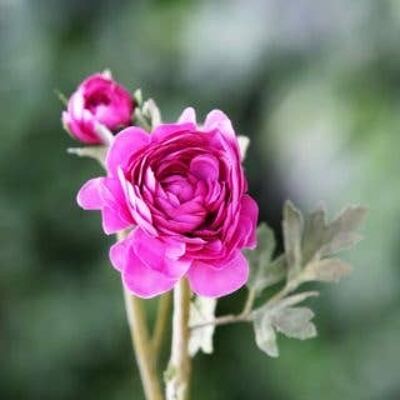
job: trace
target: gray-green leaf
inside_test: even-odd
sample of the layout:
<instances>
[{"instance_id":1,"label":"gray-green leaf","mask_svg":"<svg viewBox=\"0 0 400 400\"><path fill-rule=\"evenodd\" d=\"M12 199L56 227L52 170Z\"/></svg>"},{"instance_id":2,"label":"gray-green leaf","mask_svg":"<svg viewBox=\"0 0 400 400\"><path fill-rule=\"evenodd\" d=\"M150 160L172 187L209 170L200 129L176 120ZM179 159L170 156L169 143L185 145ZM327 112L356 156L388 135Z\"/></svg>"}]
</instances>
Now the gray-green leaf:
<instances>
[{"instance_id":1,"label":"gray-green leaf","mask_svg":"<svg viewBox=\"0 0 400 400\"><path fill-rule=\"evenodd\" d=\"M190 306L189 325L194 325L204 323L213 320L215 317L215 311L217 303L217 299L197 296ZM213 351L213 336L215 329L215 325L210 324L208 325L197 329L191 330L189 341L189 353L192 357L200 350L207 354L211 354Z\"/></svg>"},{"instance_id":2,"label":"gray-green leaf","mask_svg":"<svg viewBox=\"0 0 400 400\"><path fill-rule=\"evenodd\" d=\"M361 206L349 206L340 213L328 226L326 230L324 244L321 250L321 255L326 256L334 254L342 250L350 247L356 243L361 239L361 236L353 232L359 227L366 217L367 209Z\"/></svg>"},{"instance_id":3,"label":"gray-green leaf","mask_svg":"<svg viewBox=\"0 0 400 400\"><path fill-rule=\"evenodd\" d=\"M308 307L293 307L297 304L310 297L317 296L319 292L302 292L277 301L271 301L253 312L253 321L256 343L261 350L272 357L278 357L279 353L276 337L276 331L282 333L288 337L302 340L314 337L318 334L315 326L311 321L315 314Z\"/></svg>"},{"instance_id":4,"label":"gray-green leaf","mask_svg":"<svg viewBox=\"0 0 400 400\"><path fill-rule=\"evenodd\" d=\"M351 271L351 266L344 262L339 259L331 258L330 260L329 258L309 263L303 275L303 281L312 281L333 282L337 282L343 277L348 275Z\"/></svg>"},{"instance_id":5,"label":"gray-green leaf","mask_svg":"<svg viewBox=\"0 0 400 400\"><path fill-rule=\"evenodd\" d=\"M257 232L258 243L256 250L246 251L246 254L250 264L250 273L247 285L251 289L255 290L257 295L264 289L276 283L283 279L285 275L285 257L279 257L275 260L271 262L276 243L273 230L263 223L258 227Z\"/></svg>"},{"instance_id":6,"label":"gray-green leaf","mask_svg":"<svg viewBox=\"0 0 400 400\"><path fill-rule=\"evenodd\" d=\"M288 337L303 340L315 337L317 334L316 327L311 321L315 314L308 307L289 307L287 308L278 309L276 313L272 317L273 324L278 331L284 334Z\"/></svg>"},{"instance_id":7,"label":"gray-green leaf","mask_svg":"<svg viewBox=\"0 0 400 400\"><path fill-rule=\"evenodd\" d=\"M325 240L326 233L325 210L321 207L311 213L305 220L304 232L303 237L302 243L303 249L303 263L306 263L311 260L324 244Z\"/></svg>"},{"instance_id":8,"label":"gray-green leaf","mask_svg":"<svg viewBox=\"0 0 400 400\"><path fill-rule=\"evenodd\" d=\"M271 322L270 315L260 313L255 315L254 321L254 325L255 338L257 346L268 355L271 357L279 357L279 352L276 338L276 334Z\"/></svg>"},{"instance_id":9,"label":"gray-green leaf","mask_svg":"<svg viewBox=\"0 0 400 400\"><path fill-rule=\"evenodd\" d=\"M85 147L80 147L68 148L67 151L69 154L73 154L79 157L87 157L92 158L96 160L103 166L105 165L105 160L108 147L104 146L87 146Z\"/></svg>"},{"instance_id":10,"label":"gray-green leaf","mask_svg":"<svg viewBox=\"0 0 400 400\"><path fill-rule=\"evenodd\" d=\"M283 215L283 225L284 245L288 270L288 278L295 276L300 272L302 264L302 244L303 226L304 224L301 212L289 201L287 201L284 206Z\"/></svg>"},{"instance_id":11,"label":"gray-green leaf","mask_svg":"<svg viewBox=\"0 0 400 400\"><path fill-rule=\"evenodd\" d=\"M309 215L306 219L302 244L303 254L303 264L306 264L314 258L320 258L335 254L344 249L351 247L361 240L362 236L354 232L360 225L363 221L367 212L366 208L359 206L349 206L334 219L331 223L327 224L325 220L325 212L323 208L318 209Z\"/></svg>"}]
</instances>

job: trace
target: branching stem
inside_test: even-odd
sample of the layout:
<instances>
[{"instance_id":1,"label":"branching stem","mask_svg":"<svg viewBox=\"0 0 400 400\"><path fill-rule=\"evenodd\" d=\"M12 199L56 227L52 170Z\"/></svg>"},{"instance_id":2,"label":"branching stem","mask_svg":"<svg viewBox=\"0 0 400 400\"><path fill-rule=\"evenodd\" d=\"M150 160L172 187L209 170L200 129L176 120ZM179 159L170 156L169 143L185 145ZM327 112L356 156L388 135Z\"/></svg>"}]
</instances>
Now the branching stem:
<instances>
[{"instance_id":1,"label":"branching stem","mask_svg":"<svg viewBox=\"0 0 400 400\"><path fill-rule=\"evenodd\" d=\"M252 310L256 296L256 292L250 289L243 311L239 314L232 314L221 316L209 321L207 321L197 324L191 326L190 329L197 329L202 328L209 325L220 326L230 324L247 322L251 322L253 319L253 314ZM300 274L299 277L289 282L278 292L268 300L267 304L271 304L276 302L282 299L295 290L302 282Z\"/></svg>"}]
</instances>

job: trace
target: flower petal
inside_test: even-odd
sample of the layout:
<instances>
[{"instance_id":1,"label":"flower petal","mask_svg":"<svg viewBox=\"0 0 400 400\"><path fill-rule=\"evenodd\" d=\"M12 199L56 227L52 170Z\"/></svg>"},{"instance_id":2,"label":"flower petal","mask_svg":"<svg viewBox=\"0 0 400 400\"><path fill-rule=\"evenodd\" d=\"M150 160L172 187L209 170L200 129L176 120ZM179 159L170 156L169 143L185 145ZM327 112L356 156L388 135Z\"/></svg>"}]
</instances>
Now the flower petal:
<instances>
[{"instance_id":1,"label":"flower petal","mask_svg":"<svg viewBox=\"0 0 400 400\"><path fill-rule=\"evenodd\" d=\"M237 290L246 283L248 278L249 268L247 260L240 251L236 251L236 253L227 264L217 268L211 264L208 264L201 261L194 261L188 273L188 277L190 285L194 293L201 296L210 297L218 297L227 295Z\"/></svg>"},{"instance_id":2,"label":"flower petal","mask_svg":"<svg viewBox=\"0 0 400 400\"><path fill-rule=\"evenodd\" d=\"M112 264L115 269L121 272L124 270L127 264L129 247L130 247L130 234L128 237L115 243L116 244L112 245L109 251L109 257Z\"/></svg>"},{"instance_id":3,"label":"flower petal","mask_svg":"<svg viewBox=\"0 0 400 400\"><path fill-rule=\"evenodd\" d=\"M104 189L104 184L105 178L101 177L99 178L95 178L88 181L82 186L78 193L77 198L77 202L80 207L86 210L98 210L103 208L104 202L101 193Z\"/></svg>"},{"instance_id":4,"label":"flower petal","mask_svg":"<svg viewBox=\"0 0 400 400\"><path fill-rule=\"evenodd\" d=\"M239 245L242 247L255 248L257 243L256 232L257 223L258 219L258 215L259 211L258 206L254 199L248 195L244 195L241 200L241 208L239 220L239 224L237 225L242 225L242 229L245 229L247 233L244 241Z\"/></svg>"},{"instance_id":5,"label":"flower petal","mask_svg":"<svg viewBox=\"0 0 400 400\"><path fill-rule=\"evenodd\" d=\"M185 251L185 244L181 242L165 242L157 238L147 235L142 229L138 228L135 231L132 237L132 246L135 253L142 263L153 270L157 271L166 277L177 280L181 278L188 270L191 264L190 260L181 258Z\"/></svg>"},{"instance_id":6,"label":"flower petal","mask_svg":"<svg viewBox=\"0 0 400 400\"><path fill-rule=\"evenodd\" d=\"M226 114L219 110L212 110L207 116L204 124L204 128L206 131L217 130L222 131L220 132L231 136L235 136L235 132L233 128L232 124L230 120Z\"/></svg>"},{"instance_id":7,"label":"flower petal","mask_svg":"<svg viewBox=\"0 0 400 400\"><path fill-rule=\"evenodd\" d=\"M196 125L197 125L196 118L196 113L193 107L187 107L182 113L178 119L177 123L192 123Z\"/></svg>"},{"instance_id":8,"label":"flower petal","mask_svg":"<svg viewBox=\"0 0 400 400\"><path fill-rule=\"evenodd\" d=\"M151 298L166 292L173 288L177 281L176 279L172 279L167 277L158 271L148 267L142 261L134 252L131 248L127 252L125 268L122 273L123 282L126 288L135 295L144 298Z\"/></svg>"},{"instance_id":9,"label":"flower petal","mask_svg":"<svg viewBox=\"0 0 400 400\"><path fill-rule=\"evenodd\" d=\"M126 228L131 224L119 214L117 209L106 207L102 211L102 225L104 232L108 235L116 233Z\"/></svg>"},{"instance_id":10,"label":"flower petal","mask_svg":"<svg viewBox=\"0 0 400 400\"><path fill-rule=\"evenodd\" d=\"M204 155L199 155L193 158L190 164L190 172L199 179L206 180L214 181L218 179L219 173L219 167L218 160L214 156L210 154Z\"/></svg>"},{"instance_id":11,"label":"flower petal","mask_svg":"<svg viewBox=\"0 0 400 400\"><path fill-rule=\"evenodd\" d=\"M108 173L116 177L117 175L118 168L122 168L124 170L131 161L134 154L147 146L150 142L150 135L140 128L136 127L130 127L123 130L119 133L117 135L107 154L106 163Z\"/></svg>"}]
</instances>

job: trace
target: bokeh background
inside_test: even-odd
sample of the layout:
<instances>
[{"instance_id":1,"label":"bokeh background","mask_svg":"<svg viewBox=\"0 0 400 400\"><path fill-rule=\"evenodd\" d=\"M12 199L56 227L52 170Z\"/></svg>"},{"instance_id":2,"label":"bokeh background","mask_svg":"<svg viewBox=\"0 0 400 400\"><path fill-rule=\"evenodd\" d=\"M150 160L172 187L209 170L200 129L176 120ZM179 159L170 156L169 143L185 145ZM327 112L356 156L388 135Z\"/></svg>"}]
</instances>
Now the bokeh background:
<instances>
[{"instance_id":1,"label":"bokeh background","mask_svg":"<svg viewBox=\"0 0 400 400\"><path fill-rule=\"evenodd\" d=\"M65 149L75 144L61 129L60 114L63 107L54 93L55 88L68 95L85 76L109 67L116 78L132 90L141 87L146 95L156 98L166 120L174 120L186 105L194 105L202 116L212 108L221 108L230 115L238 131L252 139L246 163L251 192L260 203L261 219L271 224L279 235L282 202L289 197L306 211L323 201L332 215L348 203L363 203L371 209L363 231L365 240L344 257L356 265L353 275L338 285L322 287L322 298L309 303L317 314L320 337L304 342L280 338L281 358L272 360L256 348L251 329L245 325L220 328L215 336L215 354L196 356L193 400L322 400L400 400L400 45L400 2L396 0L263 0L154 0L150 1L130 0L0 0L0 399L143 399L139 379L130 347L118 274L108 265L107 249L113 240L102 235L98 215L85 213L76 206L74 198L80 184L101 171L92 161L72 158ZM242 291L220 302L219 313L236 310L245 296Z\"/></svg>"}]
</instances>

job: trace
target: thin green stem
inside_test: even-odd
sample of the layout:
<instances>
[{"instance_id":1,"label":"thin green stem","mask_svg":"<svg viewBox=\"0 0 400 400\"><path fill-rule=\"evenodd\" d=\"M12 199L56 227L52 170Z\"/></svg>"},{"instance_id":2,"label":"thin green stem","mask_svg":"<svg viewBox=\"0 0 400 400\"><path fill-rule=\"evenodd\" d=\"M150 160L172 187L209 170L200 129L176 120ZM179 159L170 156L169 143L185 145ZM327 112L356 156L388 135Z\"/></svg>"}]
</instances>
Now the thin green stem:
<instances>
[{"instance_id":1,"label":"thin green stem","mask_svg":"<svg viewBox=\"0 0 400 400\"><path fill-rule=\"evenodd\" d=\"M256 295L254 291L250 290L243 311L239 314L233 314L216 317L215 319L197 324L190 327L190 329L198 329L207 326L211 325L218 326L237 323L247 322L251 322L253 319L253 314L252 310L254 303ZM287 283L282 289L269 299L266 304L271 304L281 300L289 294L296 290L298 286L302 283L301 276L300 276L292 281Z\"/></svg>"},{"instance_id":2,"label":"thin green stem","mask_svg":"<svg viewBox=\"0 0 400 400\"><path fill-rule=\"evenodd\" d=\"M147 400L162 400L163 398L156 370L156 365L147 327L144 309L143 300L130 294L125 289L124 294L126 309L133 345L146 399Z\"/></svg>"},{"instance_id":3,"label":"thin green stem","mask_svg":"<svg viewBox=\"0 0 400 400\"><path fill-rule=\"evenodd\" d=\"M131 294L124 288L124 295L126 312L134 350L146 399L147 400L163 400L163 397L159 380L156 369L156 363L152 343L150 339L147 323L144 304L143 300ZM121 232L116 236L120 239L124 238L126 232Z\"/></svg>"},{"instance_id":4,"label":"thin green stem","mask_svg":"<svg viewBox=\"0 0 400 400\"><path fill-rule=\"evenodd\" d=\"M172 327L172 339L171 354L168 368L166 372L166 396L167 400L188 400L189 396L190 379L191 371L191 359L188 350L188 344L190 331L188 326L190 305L190 290L187 281L183 279L175 286L174 293L174 305Z\"/></svg>"},{"instance_id":5,"label":"thin green stem","mask_svg":"<svg viewBox=\"0 0 400 400\"><path fill-rule=\"evenodd\" d=\"M157 362L163 342L169 318L172 302L171 293L166 293L159 298L156 320L153 332L152 341L153 350L154 356Z\"/></svg>"},{"instance_id":6,"label":"thin green stem","mask_svg":"<svg viewBox=\"0 0 400 400\"><path fill-rule=\"evenodd\" d=\"M248 315L251 311L253 307L256 297L256 291L253 289L249 289L248 294L245 305L241 314L244 315Z\"/></svg>"}]
</instances>

